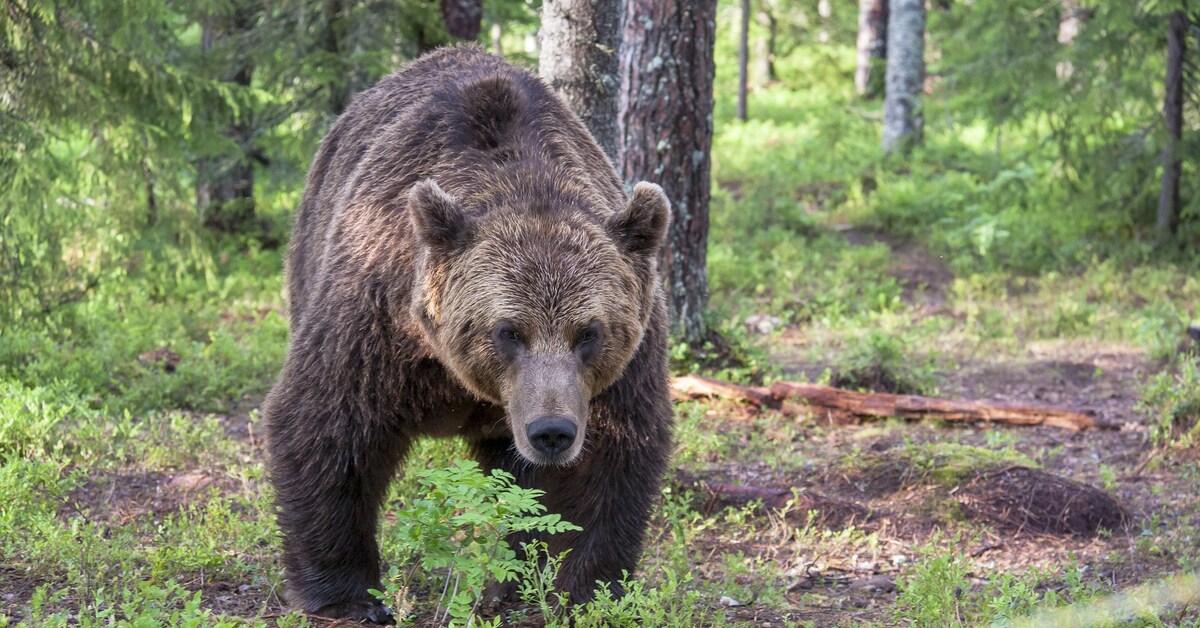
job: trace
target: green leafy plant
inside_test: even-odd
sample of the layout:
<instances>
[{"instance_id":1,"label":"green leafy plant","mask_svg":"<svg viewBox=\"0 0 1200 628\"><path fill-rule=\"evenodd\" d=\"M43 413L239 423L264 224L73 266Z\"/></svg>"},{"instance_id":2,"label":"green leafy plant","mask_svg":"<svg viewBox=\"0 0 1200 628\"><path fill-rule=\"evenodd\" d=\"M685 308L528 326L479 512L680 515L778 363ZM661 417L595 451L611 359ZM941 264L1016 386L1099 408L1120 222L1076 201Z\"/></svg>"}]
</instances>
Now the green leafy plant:
<instances>
[{"instance_id":1,"label":"green leafy plant","mask_svg":"<svg viewBox=\"0 0 1200 628\"><path fill-rule=\"evenodd\" d=\"M905 394L933 394L937 393L935 366L934 359L914 357L918 352L904 337L872 328L850 345L832 374L832 382L835 386Z\"/></svg>"},{"instance_id":2,"label":"green leafy plant","mask_svg":"<svg viewBox=\"0 0 1200 628\"><path fill-rule=\"evenodd\" d=\"M899 594L896 604L899 617L910 621L916 626L952 626L965 625L961 605L962 598L968 592L970 584L967 578L969 571L969 561L960 553L946 550L938 545L936 534L934 539L918 550L920 560L898 583Z\"/></svg>"},{"instance_id":3,"label":"green leafy plant","mask_svg":"<svg viewBox=\"0 0 1200 628\"><path fill-rule=\"evenodd\" d=\"M699 592L694 588L695 579L691 573L681 574L673 569L665 569L661 579L653 588L639 580L626 580L622 582L623 596L614 596L607 586L599 590L594 601L575 610L571 615L571 624L577 628L590 627L621 627L660 626L665 628L725 625L724 615L706 612Z\"/></svg>"},{"instance_id":4,"label":"green leafy plant","mask_svg":"<svg viewBox=\"0 0 1200 628\"><path fill-rule=\"evenodd\" d=\"M1194 354L1184 354L1178 358L1173 366L1159 373L1143 388L1140 409L1151 416L1151 435L1153 442L1159 445L1171 445L1185 447L1192 447L1200 443L1200 368L1197 364L1198 357Z\"/></svg>"},{"instance_id":5,"label":"green leafy plant","mask_svg":"<svg viewBox=\"0 0 1200 628\"><path fill-rule=\"evenodd\" d=\"M374 595L403 613L409 606L409 590L418 569L441 575L441 590L434 620L449 620L450 625L476 626L478 608L484 597L484 586L489 576L502 583L518 580L530 570L506 540L509 534L528 532L553 534L582 529L554 514L545 514L545 507L537 500L544 492L517 486L512 475L497 469L486 475L474 461L459 461L453 467L420 471L416 478L423 496L396 510L396 523L385 536L385 543L413 566L405 573L394 567L389 572L383 591L373 590Z\"/></svg>"},{"instance_id":6,"label":"green leafy plant","mask_svg":"<svg viewBox=\"0 0 1200 628\"><path fill-rule=\"evenodd\" d=\"M565 612L567 599L565 595L554 590L554 583L565 554L551 555L547 546L543 541L524 544L526 557L521 574L520 591L522 600L538 607L542 614L547 626L569 625Z\"/></svg>"}]
</instances>

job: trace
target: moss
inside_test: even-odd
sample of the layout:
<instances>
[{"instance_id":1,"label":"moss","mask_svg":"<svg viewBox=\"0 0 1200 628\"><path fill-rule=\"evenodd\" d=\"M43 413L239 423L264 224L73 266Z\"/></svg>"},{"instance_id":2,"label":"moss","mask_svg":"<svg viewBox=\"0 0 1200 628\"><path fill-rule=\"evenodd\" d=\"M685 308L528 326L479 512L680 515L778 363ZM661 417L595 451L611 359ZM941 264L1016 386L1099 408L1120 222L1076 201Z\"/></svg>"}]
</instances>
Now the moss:
<instances>
[{"instance_id":1,"label":"moss","mask_svg":"<svg viewBox=\"0 0 1200 628\"><path fill-rule=\"evenodd\" d=\"M977 474L1009 466L1022 466L1035 468L1039 466L1036 462L1018 451L1008 448L997 450L955 443L928 443L911 449L911 468L922 471L924 476L936 483L945 486L954 486Z\"/></svg>"}]
</instances>

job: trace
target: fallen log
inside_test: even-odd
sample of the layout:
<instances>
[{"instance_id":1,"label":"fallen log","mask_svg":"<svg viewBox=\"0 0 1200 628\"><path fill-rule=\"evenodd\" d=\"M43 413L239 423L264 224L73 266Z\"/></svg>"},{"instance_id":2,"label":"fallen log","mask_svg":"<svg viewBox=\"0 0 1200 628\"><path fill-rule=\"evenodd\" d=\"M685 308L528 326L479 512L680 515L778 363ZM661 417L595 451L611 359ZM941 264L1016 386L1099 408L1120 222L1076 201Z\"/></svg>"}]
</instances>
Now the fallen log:
<instances>
[{"instance_id":1,"label":"fallen log","mask_svg":"<svg viewBox=\"0 0 1200 628\"><path fill-rule=\"evenodd\" d=\"M688 375L672 379L672 391L679 397L692 399L711 398L717 398L739 400L757 407L767 407L773 409L779 409L781 405L778 399L773 398L770 389L759 387L749 387L695 375Z\"/></svg>"},{"instance_id":2,"label":"fallen log","mask_svg":"<svg viewBox=\"0 0 1200 628\"><path fill-rule=\"evenodd\" d=\"M741 401L757 408L769 408L791 415L807 410L840 421L880 418L927 419L962 422L988 422L1021 425L1043 425L1075 431L1099 426L1094 418L1084 413L1066 409L1018 404L998 403L882 393L866 393L819 385L783 381L772 384L769 388L744 386L689 374L672 380L672 389L677 396L684 398L717 398Z\"/></svg>"}]
</instances>

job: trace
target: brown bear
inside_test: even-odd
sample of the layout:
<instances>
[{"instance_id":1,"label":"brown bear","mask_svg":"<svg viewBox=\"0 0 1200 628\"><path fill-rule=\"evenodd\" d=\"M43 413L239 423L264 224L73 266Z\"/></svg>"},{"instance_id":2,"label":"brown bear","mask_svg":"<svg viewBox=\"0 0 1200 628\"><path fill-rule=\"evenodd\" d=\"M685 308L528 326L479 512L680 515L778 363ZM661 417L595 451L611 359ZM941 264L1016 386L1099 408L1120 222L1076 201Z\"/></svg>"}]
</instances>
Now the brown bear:
<instances>
[{"instance_id":1,"label":"brown bear","mask_svg":"<svg viewBox=\"0 0 1200 628\"><path fill-rule=\"evenodd\" d=\"M583 529L546 538L553 553L569 550L556 583L573 604L590 600L599 582L616 588L623 571L633 571L670 452L672 415L667 386L667 316L656 261L669 221L669 205L659 186L640 182L627 197L614 169L575 114L536 76L475 48L459 47L429 53L358 96L328 132L312 164L287 258L292 342L279 381L264 402L270 464L283 536L286 596L291 604L316 615L387 621L391 616L367 591L381 584L375 526L388 484L415 437L461 435L485 469L504 468L526 487L542 489L546 507Z\"/></svg>"}]
</instances>

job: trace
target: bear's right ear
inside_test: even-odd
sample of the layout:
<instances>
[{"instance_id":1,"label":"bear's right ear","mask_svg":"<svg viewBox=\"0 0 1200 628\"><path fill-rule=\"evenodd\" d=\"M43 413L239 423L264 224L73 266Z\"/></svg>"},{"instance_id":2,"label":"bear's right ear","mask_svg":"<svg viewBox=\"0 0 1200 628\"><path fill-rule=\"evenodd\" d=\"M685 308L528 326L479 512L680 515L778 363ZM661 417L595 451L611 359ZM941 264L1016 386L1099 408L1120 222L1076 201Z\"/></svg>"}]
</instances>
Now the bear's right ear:
<instances>
[{"instance_id":1,"label":"bear's right ear","mask_svg":"<svg viewBox=\"0 0 1200 628\"><path fill-rule=\"evenodd\" d=\"M614 240L626 253L634 255L656 256L664 244L670 219L670 203L662 189L657 185L646 182L640 182L634 186L629 204L625 210L612 217L609 221L609 230Z\"/></svg>"},{"instance_id":2,"label":"bear's right ear","mask_svg":"<svg viewBox=\"0 0 1200 628\"><path fill-rule=\"evenodd\" d=\"M442 190L433 179L423 179L410 190L408 198L408 209L414 232L423 243L431 248L446 251L460 247L466 240L468 228L468 218L459 205L458 201Z\"/></svg>"}]
</instances>

